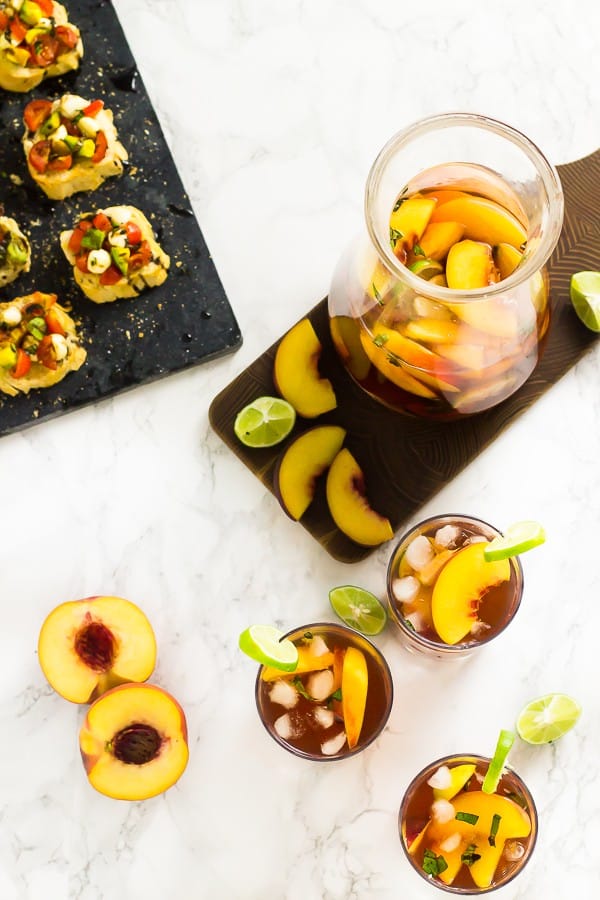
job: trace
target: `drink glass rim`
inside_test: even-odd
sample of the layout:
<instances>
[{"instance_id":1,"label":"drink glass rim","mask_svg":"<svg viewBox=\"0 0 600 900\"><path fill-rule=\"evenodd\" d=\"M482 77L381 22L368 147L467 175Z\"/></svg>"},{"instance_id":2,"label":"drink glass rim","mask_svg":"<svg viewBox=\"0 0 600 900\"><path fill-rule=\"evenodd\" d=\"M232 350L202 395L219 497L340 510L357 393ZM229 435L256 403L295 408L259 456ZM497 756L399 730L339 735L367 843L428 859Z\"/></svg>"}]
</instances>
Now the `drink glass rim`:
<instances>
[{"instance_id":1,"label":"drink glass rim","mask_svg":"<svg viewBox=\"0 0 600 900\"><path fill-rule=\"evenodd\" d=\"M537 843L538 829L538 816L537 809L533 796L522 778L514 768L506 763L502 770L518 781L519 788L527 804L527 812L531 820L532 827L526 852L519 866L515 866L509 877L499 884L491 885L487 888L465 888L455 887L431 879L416 865L414 859L410 855L402 835L402 822L407 804L407 799L413 786L427 774L434 771L442 765L454 762L460 764L473 762L490 763L491 757L476 753L457 753L446 755L430 763L421 769L410 781L404 793L400 806L398 816L398 828L401 845L405 855L411 866L419 875L440 890L457 895L469 896L478 895L491 892L506 886L520 873L529 860Z\"/></svg>"},{"instance_id":2,"label":"drink glass rim","mask_svg":"<svg viewBox=\"0 0 600 900\"><path fill-rule=\"evenodd\" d=\"M388 601L391 617L395 623L411 642L438 653L442 651L449 659L452 655L464 657L465 652L475 651L479 647L488 643L500 636L512 621L520 607L524 588L524 577L523 568L519 556L511 557L510 561L514 566L517 578L516 597L510 616L500 629L492 634L477 640L468 642L460 642L454 645L444 643L440 640L436 641L421 635L407 626L397 608L392 589L393 576L392 571L399 549L413 532L424 530L431 523L447 519L449 524L456 521L464 521L483 525L500 535L502 534L497 527L478 517L469 514L445 513L425 518L406 531L395 545L388 564L386 582Z\"/></svg>"},{"instance_id":3,"label":"drink glass rim","mask_svg":"<svg viewBox=\"0 0 600 900\"><path fill-rule=\"evenodd\" d=\"M388 241L382 241L371 215L371 206L386 166L399 147L413 139L435 128L442 130L453 127L478 127L504 137L519 148L535 166L542 179L550 207L555 206L549 218L549 226L535 250L511 275L497 283L483 288L467 290L449 288L426 281L426 294L436 300L457 303L488 299L505 293L532 276L544 266L560 237L564 212L564 197L558 172L533 141L517 129L499 120L477 113L469 113L456 111L432 116L417 121L393 135L381 149L370 169L365 187L364 210L368 233L381 261L396 278L403 281L419 295L424 289L423 279L413 273L394 256ZM443 160L440 162L457 162L459 160Z\"/></svg>"},{"instance_id":4,"label":"drink glass rim","mask_svg":"<svg viewBox=\"0 0 600 900\"><path fill-rule=\"evenodd\" d=\"M334 630L350 637L359 643L363 642L368 645L377 664L381 668L386 688L386 706L380 722L366 741L358 743L352 750L348 749L332 756L320 755L304 751L295 747L281 738L266 722L261 712L259 697L262 683L261 674L265 666L260 664L255 683L255 700L259 718L268 734L281 746L290 753L301 758L316 762L333 762L347 759L366 749L379 737L386 725L392 709L394 696L394 687L392 675L389 665L383 654L375 644L359 632L341 623L320 621L293 628L283 635L283 638L293 639L293 636L301 636L303 632L310 631L321 633ZM282 670L282 678L286 675Z\"/></svg>"}]
</instances>

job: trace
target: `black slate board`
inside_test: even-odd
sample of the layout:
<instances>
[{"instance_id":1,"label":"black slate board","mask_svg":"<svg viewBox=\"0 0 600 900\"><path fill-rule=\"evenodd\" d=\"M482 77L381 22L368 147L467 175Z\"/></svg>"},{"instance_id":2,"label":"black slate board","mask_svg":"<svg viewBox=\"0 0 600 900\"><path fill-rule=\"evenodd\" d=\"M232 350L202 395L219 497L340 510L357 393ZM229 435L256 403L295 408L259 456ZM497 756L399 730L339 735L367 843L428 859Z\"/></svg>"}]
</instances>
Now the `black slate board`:
<instances>
[{"instance_id":1,"label":"black slate board","mask_svg":"<svg viewBox=\"0 0 600 900\"><path fill-rule=\"evenodd\" d=\"M376 511L389 517L395 532L522 413L562 377L598 340L598 336L585 328L576 316L569 299L569 285L572 272L600 269L600 150L586 158L558 167L565 195L565 217L561 237L549 263L553 315L544 355L531 377L516 393L491 410L452 422L437 422L400 415L374 400L351 379L336 354L330 335L326 298L307 313L323 347L318 369L333 383L339 407L315 420L298 420L290 439L317 423L342 425L347 431L346 444L364 471L369 500ZM272 372L278 340L247 368L213 400L208 415L217 434L270 491L274 492L273 475L277 461L286 444L259 450L243 447L232 430L236 412L256 397L275 393ZM335 525L329 514L322 477L313 501L300 522L334 559L350 563L363 559L374 550L352 542Z\"/></svg>"},{"instance_id":2,"label":"black slate board","mask_svg":"<svg viewBox=\"0 0 600 900\"><path fill-rule=\"evenodd\" d=\"M58 293L59 302L72 310L89 356L80 371L68 375L55 387L12 398L0 394L0 436L234 350L241 344L241 333L222 286L170 152L112 4L102 0L75 0L67 4L71 21L81 29L85 55L79 71L57 79L49 79L27 94L13 94L0 90L0 199L6 215L14 217L31 240L33 254L31 271L0 291L0 303L37 290ZM123 177L110 179L94 192L77 194L63 201L50 201L30 178L21 145L23 108L29 100L38 97L57 98L68 91L89 99L101 98L113 112L119 135L131 158ZM99 305L87 300L73 281L72 272L57 243L60 231L71 226L81 213L118 204L135 205L147 215L162 246L171 258L171 270L165 284L134 299Z\"/></svg>"}]
</instances>

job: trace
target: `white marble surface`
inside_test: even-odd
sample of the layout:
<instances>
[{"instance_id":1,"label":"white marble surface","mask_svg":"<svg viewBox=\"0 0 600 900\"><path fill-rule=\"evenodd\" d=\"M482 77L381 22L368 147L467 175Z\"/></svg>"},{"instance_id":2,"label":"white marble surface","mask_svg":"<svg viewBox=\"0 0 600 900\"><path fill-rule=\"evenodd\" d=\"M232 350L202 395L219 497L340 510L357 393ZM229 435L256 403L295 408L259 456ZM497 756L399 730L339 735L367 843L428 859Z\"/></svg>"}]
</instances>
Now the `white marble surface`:
<instances>
[{"instance_id":1,"label":"white marble surface","mask_svg":"<svg viewBox=\"0 0 600 900\"><path fill-rule=\"evenodd\" d=\"M311 765L287 755L266 736L253 705L255 666L237 651L237 635L251 621L271 621L287 627L329 617L328 589L350 580L383 595L388 546L353 568L331 560L305 531L284 516L276 502L211 432L206 416L210 399L325 293L337 255L359 226L366 169L385 140L397 129L426 114L458 109L480 111L506 120L532 137L556 164L580 157L600 147L600 14L595 0L475 3L432 0L426 5L360 0L114 0L244 335L244 345L236 354L0 441L0 469L3 473L2 588L4 619L0 634L0 896L4 900L260 900L422 900L439 896L410 870L398 843L396 819L401 795L410 778L424 763L451 751L487 752L526 699L555 689L577 696L585 711L577 729L555 746L538 749L517 745L511 759L534 793L540 813L539 845L525 873L497 895L510 900L591 900L600 896L600 704L597 691L600 614L598 599L600 348L596 348L422 511L468 511L503 526L522 517L546 523L549 542L524 560L527 591L514 626L475 659L452 667L418 661L400 648L391 629L378 640L393 669L397 696L387 729L370 750L340 765ZM142 605L154 624L160 648L154 680L174 693L188 712L190 765L175 789L144 804L111 801L89 788L79 757L76 734L84 712L57 697L46 684L36 659L37 630L55 603L96 593L117 593Z\"/></svg>"}]
</instances>

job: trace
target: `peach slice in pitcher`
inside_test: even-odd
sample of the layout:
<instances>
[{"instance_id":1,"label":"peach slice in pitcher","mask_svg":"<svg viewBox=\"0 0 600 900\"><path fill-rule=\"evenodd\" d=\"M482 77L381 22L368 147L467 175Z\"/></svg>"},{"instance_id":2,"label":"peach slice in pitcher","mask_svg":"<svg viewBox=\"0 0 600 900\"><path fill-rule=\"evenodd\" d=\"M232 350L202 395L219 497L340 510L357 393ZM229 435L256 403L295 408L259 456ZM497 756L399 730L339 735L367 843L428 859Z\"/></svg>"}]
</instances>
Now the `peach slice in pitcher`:
<instances>
[{"instance_id":1,"label":"peach slice in pitcher","mask_svg":"<svg viewBox=\"0 0 600 900\"><path fill-rule=\"evenodd\" d=\"M406 262L407 254L422 236L436 207L436 200L422 197L414 197L398 201L390 217L390 239L394 253L401 262Z\"/></svg>"},{"instance_id":2,"label":"peach slice in pitcher","mask_svg":"<svg viewBox=\"0 0 600 900\"><path fill-rule=\"evenodd\" d=\"M454 199L437 206L431 216L431 222L459 222L465 227L464 237L468 239L487 242L492 245L508 243L518 250L527 240L527 231L517 218L496 202L479 196L470 195Z\"/></svg>"}]
</instances>

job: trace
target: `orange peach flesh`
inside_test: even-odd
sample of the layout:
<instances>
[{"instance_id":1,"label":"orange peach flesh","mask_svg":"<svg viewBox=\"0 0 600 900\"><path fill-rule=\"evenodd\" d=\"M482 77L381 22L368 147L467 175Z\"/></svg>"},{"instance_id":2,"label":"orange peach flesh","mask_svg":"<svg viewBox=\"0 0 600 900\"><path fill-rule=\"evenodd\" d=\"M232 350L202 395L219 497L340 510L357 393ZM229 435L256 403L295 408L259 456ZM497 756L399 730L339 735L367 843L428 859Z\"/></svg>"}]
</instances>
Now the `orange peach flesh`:
<instances>
[{"instance_id":1,"label":"orange peach flesh","mask_svg":"<svg viewBox=\"0 0 600 900\"><path fill-rule=\"evenodd\" d=\"M330 381L320 376L318 369L318 363L322 350L322 346L309 319L305 318L296 324L282 339L277 349L274 362L273 377L277 390L295 409L298 414L307 418L313 418L336 407L337 403L334 391Z\"/></svg>"},{"instance_id":2,"label":"orange peach flesh","mask_svg":"<svg viewBox=\"0 0 600 900\"><path fill-rule=\"evenodd\" d=\"M121 683L146 680L152 674L156 658L156 643L152 627L143 612L134 604L122 598L109 596L99 596L62 603L49 614L41 628L38 644L38 653L40 665L49 683L64 698L76 703L86 703L107 689Z\"/></svg>"},{"instance_id":3,"label":"orange peach flesh","mask_svg":"<svg viewBox=\"0 0 600 900\"><path fill-rule=\"evenodd\" d=\"M188 761L187 730L185 715L180 705L172 696L157 686L144 684L125 684L108 691L90 707L80 732L79 740L82 759L91 785L99 792L116 799L133 800L147 799L163 792L173 785L185 770ZM143 761L145 751L154 747L155 753L147 761ZM126 761L129 754L131 761Z\"/></svg>"},{"instance_id":4,"label":"orange peach flesh","mask_svg":"<svg viewBox=\"0 0 600 900\"><path fill-rule=\"evenodd\" d=\"M343 448L334 459L328 472L326 486L327 503L333 519L340 530L357 543L367 546L375 546L393 538L393 530L389 520L372 509L365 494L365 484L363 472L349 450Z\"/></svg>"}]
</instances>

